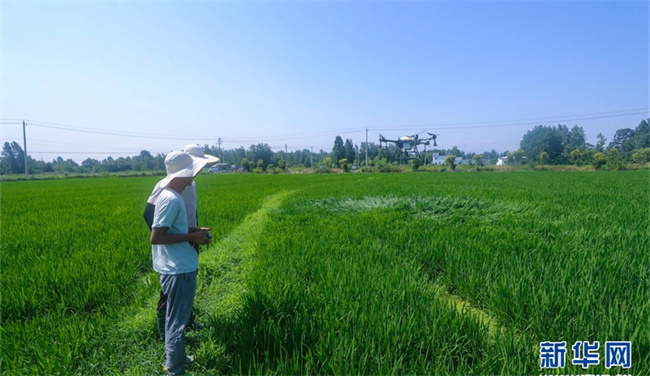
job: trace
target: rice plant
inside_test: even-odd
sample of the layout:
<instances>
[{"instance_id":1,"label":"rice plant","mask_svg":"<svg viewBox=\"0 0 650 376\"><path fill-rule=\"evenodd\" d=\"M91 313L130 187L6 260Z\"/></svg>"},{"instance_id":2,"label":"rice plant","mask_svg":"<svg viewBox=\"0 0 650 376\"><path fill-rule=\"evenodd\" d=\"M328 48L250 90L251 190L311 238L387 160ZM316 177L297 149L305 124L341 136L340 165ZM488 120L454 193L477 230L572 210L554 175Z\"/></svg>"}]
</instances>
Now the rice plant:
<instances>
[{"instance_id":1,"label":"rice plant","mask_svg":"<svg viewBox=\"0 0 650 376\"><path fill-rule=\"evenodd\" d=\"M196 313L206 329L188 334L188 350L196 355L192 374L507 374L582 373L644 375L650 373L650 316L649 217L648 175L646 171L615 172L540 172L439 174L215 175L197 177L200 224L212 227L215 242L201 253ZM164 351L155 336L154 309L158 288L156 275L151 270L148 231L140 215L156 177L11 182L1 183L2 311L2 374L155 374L161 372ZM598 351L601 362L586 369L572 363L571 344L577 341L631 341L632 368L605 368L604 347ZM561 369L540 369L540 342L567 341L567 366Z\"/></svg>"}]
</instances>

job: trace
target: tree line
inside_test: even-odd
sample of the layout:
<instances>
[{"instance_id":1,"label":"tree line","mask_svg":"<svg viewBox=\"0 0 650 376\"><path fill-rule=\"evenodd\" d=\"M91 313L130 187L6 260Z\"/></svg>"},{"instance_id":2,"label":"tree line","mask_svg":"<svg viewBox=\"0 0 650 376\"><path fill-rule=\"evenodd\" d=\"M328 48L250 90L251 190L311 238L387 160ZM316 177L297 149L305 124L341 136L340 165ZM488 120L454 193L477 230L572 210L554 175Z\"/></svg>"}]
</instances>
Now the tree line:
<instances>
[{"instance_id":1,"label":"tree line","mask_svg":"<svg viewBox=\"0 0 650 376\"><path fill-rule=\"evenodd\" d=\"M566 125L550 126L538 125L524 135L520 144L520 149L507 155L513 163L525 163L559 165L573 164L578 166L592 164L597 170L606 164L615 169L624 169L627 163L631 162L644 164L650 161L650 134L649 119L643 119L635 129L625 128L617 130L611 142L605 147L607 140L600 132L597 136L597 144L593 145L586 142L586 136L584 131L581 127L575 126L570 129Z\"/></svg>"},{"instance_id":2,"label":"tree line","mask_svg":"<svg viewBox=\"0 0 650 376\"><path fill-rule=\"evenodd\" d=\"M91 173L114 172L139 171L156 171L165 170L164 161L165 155L161 154L154 156L149 151L143 150L139 155L131 157L122 157L115 159L108 157L101 161L91 158L87 158L80 164L71 159L64 159L60 156L52 161L48 162L41 160L36 160L29 155L27 157L28 170L30 174L53 173ZM17 142L5 142L3 146L0 158L0 174L24 174L24 151Z\"/></svg>"},{"instance_id":3,"label":"tree line","mask_svg":"<svg viewBox=\"0 0 650 376\"><path fill-rule=\"evenodd\" d=\"M650 134L649 119L643 119L636 128L625 128L617 130L611 142L606 146L607 139L599 132L596 145L587 143L584 128L576 126L570 128L565 125L550 126L538 125L524 134L518 150L499 153L494 150L485 153L463 152L455 146L450 149L433 149L421 154L421 158L417 165L431 163L435 154L460 157L472 164L496 164L499 157L505 157L510 164L557 165L592 165L597 169L607 166L616 169L624 169L627 163L645 163L650 161ZM247 150L243 147L225 150L215 145L204 145L204 153L218 156L221 162L242 170L259 172L271 169L304 168L328 168L335 167L347 170L352 166L364 166L367 160L369 165L397 163L397 149L394 144L384 149L374 142L356 144L350 139L343 140L340 136L336 136L331 152L321 150L315 153L308 149L291 151L283 150L275 152L266 143L252 144ZM102 160L87 158L80 164L71 159L57 158L49 162L27 156L29 174L50 173L92 173L140 171L164 171L164 154L154 155L143 149L138 155L132 157L106 158ZM17 142L5 142L0 157L0 174L24 174L24 151ZM448 163L454 162L452 157Z\"/></svg>"}]
</instances>

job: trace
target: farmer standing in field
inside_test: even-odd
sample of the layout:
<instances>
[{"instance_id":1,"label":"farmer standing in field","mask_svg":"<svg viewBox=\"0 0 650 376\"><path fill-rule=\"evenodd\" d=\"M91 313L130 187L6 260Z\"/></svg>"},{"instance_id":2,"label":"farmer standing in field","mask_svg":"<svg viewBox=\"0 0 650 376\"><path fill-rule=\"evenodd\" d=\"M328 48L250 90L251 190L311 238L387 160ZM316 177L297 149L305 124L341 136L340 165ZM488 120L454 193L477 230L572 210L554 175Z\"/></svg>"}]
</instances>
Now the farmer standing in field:
<instances>
[{"instance_id":1,"label":"farmer standing in field","mask_svg":"<svg viewBox=\"0 0 650 376\"><path fill-rule=\"evenodd\" d=\"M196 193L196 183L192 181L192 184L181 193L187 212L188 224L190 228L198 228L197 196ZM147 202L143 215L147 224L151 231L156 200L163 189L162 183L164 179L156 184ZM161 289L156 311L157 326L160 338L164 343L165 339L165 322L167 297ZM194 159L205 160L205 164L219 162L218 158L212 155L204 154L203 149L197 144L191 144L184 147L183 152L189 153ZM198 325L194 321L194 316L191 315L188 328ZM198 255L199 249L199 244L191 243Z\"/></svg>"},{"instance_id":2,"label":"farmer standing in field","mask_svg":"<svg viewBox=\"0 0 650 376\"><path fill-rule=\"evenodd\" d=\"M181 194L188 186L192 185L194 177L200 172L207 162L207 159L194 158L186 152L173 151L166 156L165 161L167 176L160 183L162 189L155 204L151 236L153 269L160 274L161 289L167 298L165 324L165 336L166 368L169 375L184 375L186 365L185 342L185 328L190 319L196 287L196 278L198 267L198 254L189 242L201 245L210 244L209 228L190 228L188 224L187 211Z\"/></svg>"}]
</instances>

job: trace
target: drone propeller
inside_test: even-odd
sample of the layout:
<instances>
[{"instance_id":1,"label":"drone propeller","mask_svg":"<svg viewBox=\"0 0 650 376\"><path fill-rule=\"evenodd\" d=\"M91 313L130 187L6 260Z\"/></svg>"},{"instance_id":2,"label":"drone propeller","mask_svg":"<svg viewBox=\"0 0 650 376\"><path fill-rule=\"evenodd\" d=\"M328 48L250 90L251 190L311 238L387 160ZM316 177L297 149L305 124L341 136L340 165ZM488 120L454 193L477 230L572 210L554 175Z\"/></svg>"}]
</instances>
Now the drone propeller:
<instances>
[{"instance_id":1,"label":"drone propeller","mask_svg":"<svg viewBox=\"0 0 650 376\"><path fill-rule=\"evenodd\" d=\"M436 142L437 136L439 135L427 132L431 137L432 141L433 139L433 144L434 146L438 146Z\"/></svg>"}]
</instances>

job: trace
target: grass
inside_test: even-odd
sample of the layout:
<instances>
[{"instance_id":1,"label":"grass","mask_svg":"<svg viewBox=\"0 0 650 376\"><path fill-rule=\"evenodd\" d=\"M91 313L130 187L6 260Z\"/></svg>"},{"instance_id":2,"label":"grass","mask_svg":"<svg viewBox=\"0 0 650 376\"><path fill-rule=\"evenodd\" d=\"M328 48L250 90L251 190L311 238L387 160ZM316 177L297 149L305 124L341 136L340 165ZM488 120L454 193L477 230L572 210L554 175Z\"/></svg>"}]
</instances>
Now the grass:
<instances>
[{"instance_id":1,"label":"grass","mask_svg":"<svg viewBox=\"0 0 650 376\"><path fill-rule=\"evenodd\" d=\"M585 373L571 364L571 345L577 340L601 341L601 365L588 368L588 373L650 374L648 232L648 176L646 171L600 172L519 172L515 173L413 174L220 175L198 176L199 223L213 228L214 244L202 252L195 310L206 329L188 333L189 350L196 355L195 374L416 374L527 374L550 373L539 368L539 342L568 341L566 373ZM161 371L163 349L155 334L155 303L158 291L157 276L151 272L147 229L140 215L157 177L1 182L2 230L2 374L154 374ZM604 341L632 340L633 369L604 369Z\"/></svg>"}]
</instances>

